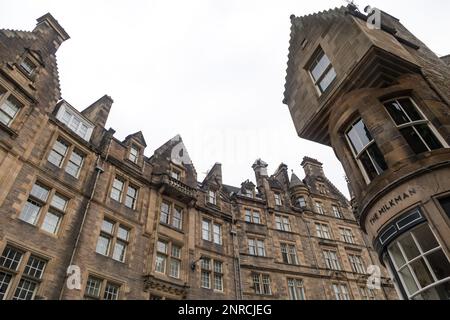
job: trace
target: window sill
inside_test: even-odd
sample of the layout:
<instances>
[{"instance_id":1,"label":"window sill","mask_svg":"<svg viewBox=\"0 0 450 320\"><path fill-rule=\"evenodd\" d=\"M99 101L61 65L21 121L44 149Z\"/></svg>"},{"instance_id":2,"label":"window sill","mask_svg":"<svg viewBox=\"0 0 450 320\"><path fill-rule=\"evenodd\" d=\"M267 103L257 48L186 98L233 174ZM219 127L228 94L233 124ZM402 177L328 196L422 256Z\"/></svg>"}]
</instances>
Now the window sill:
<instances>
[{"instance_id":1,"label":"window sill","mask_svg":"<svg viewBox=\"0 0 450 320\"><path fill-rule=\"evenodd\" d=\"M184 231L181 229L179 229L169 224L162 222L159 223L160 225L175 231L179 233L184 234Z\"/></svg>"},{"instance_id":2,"label":"window sill","mask_svg":"<svg viewBox=\"0 0 450 320\"><path fill-rule=\"evenodd\" d=\"M18 134L15 130L12 129L8 126L0 122L0 129L1 129L7 133L10 137L14 139L17 138Z\"/></svg>"}]
</instances>

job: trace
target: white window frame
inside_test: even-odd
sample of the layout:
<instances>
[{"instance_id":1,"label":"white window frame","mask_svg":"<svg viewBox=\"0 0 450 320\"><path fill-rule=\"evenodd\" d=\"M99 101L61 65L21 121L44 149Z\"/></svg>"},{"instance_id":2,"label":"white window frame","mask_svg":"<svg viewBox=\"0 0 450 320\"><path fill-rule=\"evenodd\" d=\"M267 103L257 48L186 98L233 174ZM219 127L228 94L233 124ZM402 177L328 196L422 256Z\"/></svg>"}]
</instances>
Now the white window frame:
<instances>
[{"instance_id":1,"label":"white window frame","mask_svg":"<svg viewBox=\"0 0 450 320\"><path fill-rule=\"evenodd\" d=\"M322 96L332 84L335 80L337 78L337 74L330 59L323 49L319 47L314 54L313 57L308 65L308 73L316 89L319 96ZM324 70L322 74L319 76L317 80L314 77L313 72L312 72L314 68L313 65L316 64L316 67L317 66L323 56L327 56L326 57L330 63L329 64ZM330 83L326 88L322 90L320 84L332 69L335 74L335 75L333 79Z\"/></svg>"},{"instance_id":2,"label":"white window frame","mask_svg":"<svg viewBox=\"0 0 450 320\"><path fill-rule=\"evenodd\" d=\"M79 136L86 141L90 141L95 125L74 108L64 101L61 105L56 116L57 119L63 123L73 132ZM71 125L75 118L79 123L76 129L72 128ZM81 130L83 125L87 128L85 134L83 135ZM64 116L67 114L71 117L66 120Z\"/></svg>"},{"instance_id":3,"label":"white window frame","mask_svg":"<svg viewBox=\"0 0 450 320\"><path fill-rule=\"evenodd\" d=\"M419 107L417 103L409 96L401 96L395 98L384 101L383 102L384 107L386 111L391 119L393 123L399 131L405 128L412 127L415 132L419 137L421 141L426 147L428 151L432 151L422 136L417 130L414 126L421 125L427 125L428 127L439 141L442 144L443 148L449 148L449 146L434 126L428 119L423 111ZM407 117L411 121L401 125L397 125L390 113L387 109L385 105L390 102L394 102L394 100L398 104L403 112ZM398 101L402 99L406 99L410 100L413 105L418 113L422 116L423 120L413 121L403 107L403 105Z\"/></svg>"}]
</instances>

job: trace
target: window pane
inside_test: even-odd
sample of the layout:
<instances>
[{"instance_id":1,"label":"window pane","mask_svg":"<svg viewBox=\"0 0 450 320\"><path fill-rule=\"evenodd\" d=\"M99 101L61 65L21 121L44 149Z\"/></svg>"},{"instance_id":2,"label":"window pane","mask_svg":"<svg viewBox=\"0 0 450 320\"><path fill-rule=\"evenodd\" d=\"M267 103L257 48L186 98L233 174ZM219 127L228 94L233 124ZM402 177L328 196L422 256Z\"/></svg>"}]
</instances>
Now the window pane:
<instances>
[{"instance_id":1,"label":"window pane","mask_svg":"<svg viewBox=\"0 0 450 320\"><path fill-rule=\"evenodd\" d=\"M59 214L48 212L46 215L41 228L45 231L54 234L56 234L59 228L60 223L62 216Z\"/></svg>"},{"instance_id":2,"label":"window pane","mask_svg":"<svg viewBox=\"0 0 450 320\"><path fill-rule=\"evenodd\" d=\"M180 261L175 259L171 259L170 264L170 270L169 275L174 278L179 278L180 274Z\"/></svg>"},{"instance_id":3,"label":"window pane","mask_svg":"<svg viewBox=\"0 0 450 320\"><path fill-rule=\"evenodd\" d=\"M18 286L17 287L14 295L13 300L32 300L34 297L37 286L36 282L24 279L21 279Z\"/></svg>"},{"instance_id":4,"label":"window pane","mask_svg":"<svg viewBox=\"0 0 450 320\"><path fill-rule=\"evenodd\" d=\"M387 170L388 168L383 156L378 147L375 143L368 148L368 152L370 155L373 163L378 173L379 174L380 174Z\"/></svg>"},{"instance_id":5,"label":"window pane","mask_svg":"<svg viewBox=\"0 0 450 320\"><path fill-rule=\"evenodd\" d=\"M114 223L110 221L106 220L104 220L102 224L102 226L101 230L109 234L113 234Z\"/></svg>"},{"instance_id":6,"label":"window pane","mask_svg":"<svg viewBox=\"0 0 450 320\"><path fill-rule=\"evenodd\" d=\"M439 247L439 243L437 241L428 224L424 224L413 231L413 233L423 252L426 253L431 250L436 248Z\"/></svg>"},{"instance_id":7,"label":"window pane","mask_svg":"<svg viewBox=\"0 0 450 320\"><path fill-rule=\"evenodd\" d=\"M398 101L401 105L409 117L412 121L416 121L423 120L423 118L417 110L410 98L405 98L403 99L399 99Z\"/></svg>"},{"instance_id":8,"label":"window pane","mask_svg":"<svg viewBox=\"0 0 450 320\"><path fill-rule=\"evenodd\" d=\"M12 277L11 275L3 272L0 272L0 301L3 300L8 290Z\"/></svg>"},{"instance_id":9,"label":"window pane","mask_svg":"<svg viewBox=\"0 0 450 320\"><path fill-rule=\"evenodd\" d=\"M168 244L164 242L160 241L158 241L157 246L157 251L162 253L167 254L168 252Z\"/></svg>"},{"instance_id":10,"label":"window pane","mask_svg":"<svg viewBox=\"0 0 450 320\"><path fill-rule=\"evenodd\" d=\"M122 240L127 241L129 240L129 230L125 228L122 226L120 226L118 230L117 237Z\"/></svg>"},{"instance_id":11,"label":"window pane","mask_svg":"<svg viewBox=\"0 0 450 320\"><path fill-rule=\"evenodd\" d=\"M433 278L424 260L421 257L421 259L414 261L411 265L412 268L418 280L421 287L424 288L430 285L434 282Z\"/></svg>"},{"instance_id":12,"label":"window pane","mask_svg":"<svg viewBox=\"0 0 450 320\"><path fill-rule=\"evenodd\" d=\"M417 133L414 129L414 127L408 127L400 130L400 131L407 142L410 146L413 151L417 154L423 153L429 151L427 147L420 138Z\"/></svg>"},{"instance_id":13,"label":"window pane","mask_svg":"<svg viewBox=\"0 0 450 320\"><path fill-rule=\"evenodd\" d=\"M374 164L371 159L368 153L369 152L363 152L359 158L370 180L371 180L375 179L378 175L377 169L375 168Z\"/></svg>"},{"instance_id":14,"label":"window pane","mask_svg":"<svg viewBox=\"0 0 450 320\"><path fill-rule=\"evenodd\" d=\"M36 202L32 201L33 200L28 200L23 209L19 217L19 219L28 223L34 225L36 224L39 213L42 206Z\"/></svg>"},{"instance_id":15,"label":"window pane","mask_svg":"<svg viewBox=\"0 0 450 320\"><path fill-rule=\"evenodd\" d=\"M34 184L31 191L31 195L45 202L46 201L47 201L50 190L49 189L38 184Z\"/></svg>"},{"instance_id":16,"label":"window pane","mask_svg":"<svg viewBox=\"0 0 450 320\"><path fill-rule=\"evenodd\" d=\"M126 250L127 246L124 242L118 241L115 243L113 255L113 259L120 262L124 262L125 260Z\"/></svg>"},{"instance_id":17,"label":"window pane","mask_svg":"<svg viewBox=\"0 0 450 320\"><path fill-rule=\"evenodd\" d=\"M100 296L100 289L101 283L102 281L96 278L90 276L87 281L86 288L86 294L91 296L98 297Z\"/></svg>"},{"instance_id":18,"label":"window pane","mask_svg":"<svg viewBox=\"0 0 450 320\"><path fill-rule=\"evenodd\" d=\"M409 262L420 255L420 253L410 233L407 235L403 236L399 241L408 260Z\"/></svg>"},{"instance_id":19,"label":"window pane","mask_svg":"<svg viewBox=\"0 0 450 320\"><path fill-rule=\"evenodd\" d=\"M405 265L406 263L406 261L402 253L399 248L397 243L394 243L389 249L389 253L395 264L397 269Z\"/></svg>"},{"instance_id":20,"label":"window pane","mask_svg":"<svg viewBox=\"0 0 450 320\"><path fill-rule=\"evenodd\" d=\"M322 92L326 91L326 90L330 85L336 77L336 73L334 69L335 68L331 68L320 82L319 85L320 88Z\"/></svg>"},{"instance_id":21,"label":"window pane","mask_svg":"<svg viewBox=\"0 0 450 320\"><path fill-rule=\"evenodd\" d=\"M110 240L110 239L104 236L100 235L97 243L96 252L103 255L107 256L109 254Z\"/></svg>"},{"instance_id":22,"label":"window pane","mask_svg":"<svg viewBox=\"0 0 450 320\"><path fill-rule=\"evenodd\" d=\"M180 259L181 257L181 248L179 247L180 246L172 245L172 249L171 256L175 258Z\"/></svg>"},{"instance_id":23,"label":"window pane","mask_svg":"<svg viewBox=\"0 0 450 320\"><path fill-rule=\"evenodd\" d=\"M403 280L410 295L411 295L419 290L419 289L408 267L404 267L399 273L400 276Z\"/></svg>"},{"instance_id":24,"label":"window pane","mask_svg":"<svg viewBox=\"0 0 450 320\"><path fill-rule=\"evenodd\" d=\"M348 131L347 135L353 147L356 154L358 154L373 140L370 134L363 121L359 120L358 122L354 124L352 128Z\"/></svg>"},{"instance_id":25,"label":"window pane","mask_svg":"<svg viewBox=\"0 0 450 320\"><path fill-rule=\"evenodd\" d=\"M43 260L33 256L32 255L29 259L25 269L24 272L27 275L37 279L41 279L46 265L46 261Z\"/></svg>"},{"instance_id":26,"label":"window pane","mask_svg":"<svg viewBox=\"0 0 450 320\"><path fill-rule=\"evenodd\" d=\"M165 256L161 254L157 254L156 260L155 271L161 273L165 273L166 263L166 256Z\"/></svg>"},{"instance_id":27,"label":"window pane","mask_svg":"<svg viewBox=\"0 0 450 320\"><path fill-rule=\"evenodd\" d=\"M55 194L52 199L51 205L55 208L61 210L61 211L65 211L68 200L64 197L58 194Z\"/></svg>"},{"instance_id":28,"label":"window pane","mask_svg":"<svg viewBox=\"0 0 450 320\"><path fill-rule=\"evenodd\" d=\"M450 277L450 263L449 261L442 250L441 249L439 250L434 252L426 256L426 258L428 261L432 269L438 280L442 280L448 277Z\"/></svg>"},{"instance_id":29,"label":"window pane","mask_svg":"<svg viewBox=\"0 0 450 320\"><path fill-rule=\"evenodd\" d=\"M442 144L441 143L436 137L427 124L423 124L423 125L414 126L424 140L428 146L429 150L435 150L443 148Z\"/></svg>"},{"instance_id":30,"label":"window pane","mask_svg":"<svg viewBox=\"0 0 450 320\"><path fill-rule=\"evenodd\" d=\"M330 64L330 61L323 51L316 57L316 62L312 65L311 72L315 81L319 79Z\"/></svg>"},{"instance_id":31,"label":"window pane","mask_svg":"<svg viewBox=\"0 0 450 320\"><path fill-rule=\"evenodd\" d=\"M72 152L72 153L66 168L66 172L76 178L78 177L83 161L84 157L79 154L76 151Z\"/></svg>"},{"instance_id":32,"label":"window pane","mask_svg":"<svg viewBox=\"0 0 450 320\"><path fill-rule=\"evenodd\" d=\"M17 270L22 258L23 254L24 253L20 251L11 247L6 247L3 252L1 257L0 258L0 266L1 266L8 269L16 271Z\"/></svg>"},{"instance_id":33,"label":"window pane","mask_svg":"<svg viewBox=\"0 0 450 320\"><path fill-rule=\"evenodd\" d=\"M160 222L166 224L168 224L169 220L170 206L170 204L166 202L162 202L161 205Z\"/></svg>"},{"instance_id":34,"label":"window pane","mask_svg":"<svg viewBox=\"0 0 450 320\"><path fill-rule=\"evenodd\" d=\"M401 107L398 103L397 101L391 101L384 104L388 112L391 116L396 124L397 125L401 125L407 123L411 122L410 121L407 116L403 111Z\"/></svg>"},{"instance_id":35,"label":"window pane","mask_svg":"<svg viewBox=\"0 0 450 320\"><path fill-rule=\"evenodd\" d=\"M172 226L176 228L181 230L182 228L182 209L176 206L174 208L172 220Z\"/></svg>"},{"instance_id":36,"label":"window pane","mask_svg":"<svg viewBox=\"0 0 450 320\"><path fill-rule=\"evenodd\" d=\"M119 290L119 286L112 284L108 282L105 289L104 298L106 300L117 300L118 298Z\"/></svg>"}]
</instances>

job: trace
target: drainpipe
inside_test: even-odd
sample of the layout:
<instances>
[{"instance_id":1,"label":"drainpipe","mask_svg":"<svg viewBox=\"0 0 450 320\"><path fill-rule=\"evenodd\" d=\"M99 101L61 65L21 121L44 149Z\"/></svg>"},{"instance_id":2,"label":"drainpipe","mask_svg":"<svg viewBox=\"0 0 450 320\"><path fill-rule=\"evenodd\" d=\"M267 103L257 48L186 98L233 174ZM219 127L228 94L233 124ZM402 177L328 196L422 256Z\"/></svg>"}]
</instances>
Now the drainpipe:
<instances>
[{"instance_id":1,"label":"drainpipe","mask_svg":"<svg viewBox=\"0 0 450 320\"><path fill-rule=\"evenodd\" d=\"M78 231L70 260L68 266L71 266L75 257L80 242L82 231L83 231L88 212L90 208L95 192L98 182L100 175L104 172L103 168L99 165L101 157L99 153L97 156L96 165L95 171L96 171L94 182L88 201L84 211L82 220L81 225ZM112 137L110 139L107 150L105 159L103 163L106 163L109 157L109 153L112 142ZM67 274L66 276L60 293L59 300L62 300L63 295L66 284L65 282L67 279Z\"/></svg>"},{"instance_id":2,"label":"drainpipe","mask_svg":"<svg viewBox=\"0 0 450 320\"><path fill-rule=\"evenodd\" d=\"M302 213L300 216L300 218L306 226L307 232L310 248L312 253L315 266L317 272L320 277L320 270L318 264L318 262L314 249L312 245L312 238L310 230L308 224L304 218ZM323 293L324 298L325 301L326 299L326 291L323 278L321 276L321 285Z\"/></svg>"},{"instance_id":3,"label":"drainpipe","mask_svg":"<svg viewBox=\"0 0 450 320\"><path fill-rule=\"evenodd\" d=\"M235 210L233 210L232 217L231 233L233 246L233 261L234 269L235 285L236 299L239 300L243 300L242 287L241 269L240 265L241 265L240 259L239 246L237 235L236 224L236 219Z\"/></svg>"}]
</instances>

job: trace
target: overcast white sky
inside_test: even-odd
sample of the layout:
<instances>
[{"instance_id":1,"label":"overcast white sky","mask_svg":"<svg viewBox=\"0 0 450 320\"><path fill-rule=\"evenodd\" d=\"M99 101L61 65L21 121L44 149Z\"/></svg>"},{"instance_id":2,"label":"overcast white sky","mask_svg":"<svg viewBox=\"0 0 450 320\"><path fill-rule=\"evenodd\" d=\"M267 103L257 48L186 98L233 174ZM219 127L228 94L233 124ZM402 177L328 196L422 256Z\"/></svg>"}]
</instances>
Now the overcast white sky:
<instances>
[{"instance_id":1,"label":"overcast white sky","mask_svg":"<svg viewBox=\"0 0 450 320\"><path fill-rule=\"evenodd\" d=\"M327 176L347 195L343 169L330 148L298 138L287 107L282 104L287 60L291 13L299 16L347 4L342 0L326 1L270 0L88 0L0 0L0 28L32 30L38 17L50 11L71 37L58 51L59 70L63 97L80 111L105 94L112 96L115 101L107 125L115 129L117 138L122 139L129 134L142 130L148 145L146 155L150 156L155 149L177 134L181 134L201 180L215 162L223 163L224 183L239 186L242 181L255 178L251 166L258 157L269 163L270 174L283 162L303 178L300 162L307 155L323 161ZM450 2L446 0L420 1L371 0L370 2L356 1L363 8L368 4L386 11L400 19L408 28L440 55L450 54L450 43L448 39Z\"/></svg>"}]
</instances>

